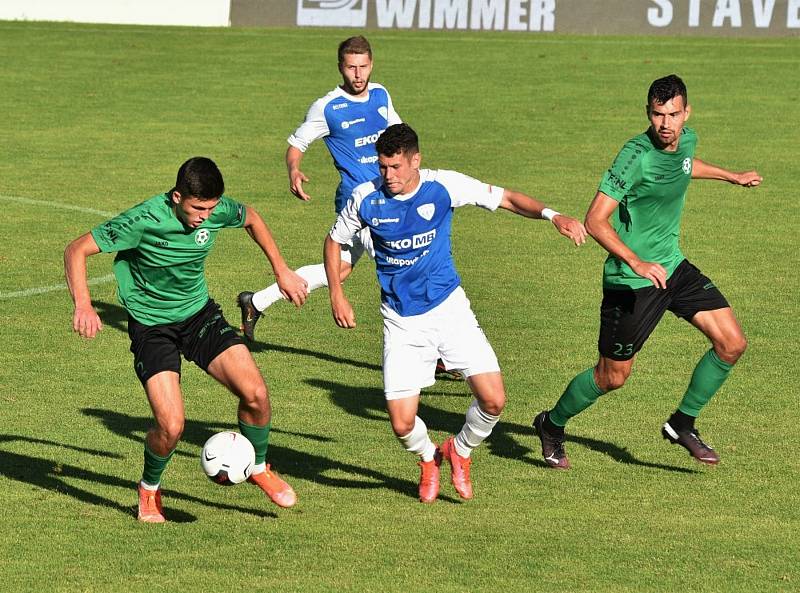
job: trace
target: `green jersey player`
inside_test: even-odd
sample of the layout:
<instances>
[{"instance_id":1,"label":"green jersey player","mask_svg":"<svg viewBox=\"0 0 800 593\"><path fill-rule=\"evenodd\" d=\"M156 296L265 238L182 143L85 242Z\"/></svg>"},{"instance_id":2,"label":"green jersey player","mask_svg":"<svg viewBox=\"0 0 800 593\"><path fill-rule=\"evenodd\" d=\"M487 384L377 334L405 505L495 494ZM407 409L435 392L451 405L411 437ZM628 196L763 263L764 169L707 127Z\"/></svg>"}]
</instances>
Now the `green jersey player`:
<instances>
[{"instance_id":1,"label":"green jersey player","mask_svg":"<svg viewBox=\"0 0 800 593\"><path fill-rule=\"evenodd\" d=\"M540 439L545 460L552 467L564 469L571 467L564 450L564 427L568 420L594 403L601 395L623 386L630 374L635 357L667 310L697 327L711 342L711 347L699 361L677 409L662 427L662 437L685 448L702 463L717 464L720 458L714 449L702 441L694 425L695 418L723 383L746 347L746 339L729 305L719 289L682 255L678 242L680 222L688 183L693 178L721 180L746 187L758 186L763 179L754 171L734 173L695 158L696 133L683 125L691 113L685 85L679 77L671 75L653 82L648 93L646 110L650 123L648 130L627 142L602 180L585 219L587 231L609 252L604 268L598 363L573 378L552 410L541 412L534 420L534 429Z\"/></svg>"},{"instance_id":2,"label":"green jersey player","mask_svg":"<svg viewBox=\"0 0 800 593\"><path fill-rule=\"evenodd\" d=\"M184 429L184 408L180 383L181 355L199 366L239 398L238 415L240 431L255 446L256 462L250 481L259 486L275 503L286 508L295 504L296 496L292 488L265 465L271 413L268 389L249 351L222 315L221 309L209 296L205 278L205 261L220 228L245 228L269 259L280 286L298 306L306 299L305 282L287 267L266 224L256 211L223 195L224 181L215 163L206 157L194 157L181 165L174 188L133 207L74 240L65 250L65 274L74 303L73 329L85 338L92 338L103 326L91 303L87 279L87 257L102 252L116 252L114 267L120 301L128 313L128 329L135 368L154 414L155 424L147 433L144 449L144 472L139 487L138 519L143 522L164 523L159 481Z\"/></svg>"}]
</instances>

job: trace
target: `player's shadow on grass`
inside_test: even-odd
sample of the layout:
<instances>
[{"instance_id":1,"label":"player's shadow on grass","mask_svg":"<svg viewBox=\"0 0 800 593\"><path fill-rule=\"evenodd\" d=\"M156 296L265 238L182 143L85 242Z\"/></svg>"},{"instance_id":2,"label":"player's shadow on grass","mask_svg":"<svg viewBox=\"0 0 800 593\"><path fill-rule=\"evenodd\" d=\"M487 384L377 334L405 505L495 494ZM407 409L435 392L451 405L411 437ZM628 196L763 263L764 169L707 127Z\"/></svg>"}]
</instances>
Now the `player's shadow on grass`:
<instances>
[{"instance_id":1,"label":"player's shadow on grass","mask_svg":"<svg viewBox=\"0 0 800 593\"><path fill-rule=\"evenodd\" d=\"M388 489L416 498L418 486L415 481L396 478L365 467L336 461L327 457L279 445L271 439L268 450L268 462L274 463L274 469L284 476L291 476L328 486L353 489ZM130 416L109 410L97 409L84 409L82 413L99 419L105 427L115 434L142 444L144 436L153 422L152 418ZM231 423L206 423L187 419L179 447L175 454L179 457L190 457L194 464L205 441L217 432L225 430L238 430L238 425ZM272 428L271 433L309 440L316 443L333 441L333 439L312 434L288 431ZM196 446L196 452L187 452L185 448L187 444ZM441 500L454 500L442 495ZM300 490L297 496L302 500L303 494Z\"/></svg>"},{"instance_id":2,"label":"player's shadow on grass","mask_svg":"<svg viewBox=\"0 0 800 593\"><path fill-rule=\"evenodd\" d=\"M12 452L0 447L0 475L24 483L46 490L70 496L79 501L96 506L114 509L126 515L135 515L136 511L135 503L137 482L89 470L53 459L33 456ZM29 443L54 447L58 456L58 451L65 449L89 455L117 459L122 457L112 453L19 435L0 435L0 444L15 442ZM278 515L259 509L251 509L234 505L209 502L177 491L164 490L166 498L211 506L215 508L249 513L261 517ZM131 499L134 504L125 506L116 500L95 493L90 488L99 484L124 489L124 496ZM173 508L166 508L165 517L170 521L180 523L192 522L196 520L195 515ZM87 483L86 489L73 484L77 479Z\"/></svg>"},{"instance_id":3,"label":"player's shadow on grass","mask_svg":"<svg viewBox=\"0 0 800 593\"><path fill-rule=\"evenodd\" d=\"M261 342L246 342L245 342L252 353L273 352L278 352L292 355L310 357L339 365L345 365L357 368L376 371L382 371L382 367L377 364L351 359L303 348L299 348L280 344ZM104 326L113 328L127 335L127 327L128 315L126 310L117 304L100 301L93 301L92 305L97 311Z\"/></svg>"},{"instance_id":4,"label":"player's shadow on grass","mask_svg":"<svg viewBox=\"0 0 800 593\"><path fill-rule=\"evenodd\" d=\"M320 360L333 363L339 365L347 365L357 368L378 371L382 371L381 365L341 357L334 355L302 348L298 348L279 344L260 342L247 342L249 349L254 353L259 353L268 351L316 358Z\"/></svg>"},{"instance_id":5,"label":"player's shadow on grass","mask_svg":"<svg viewBox=\"0 0 800 593\"><path fill-rule=\"evenodd\" d=\"M122 307L116 304L99 301L92 301L92 305L96 310L102 322L105 327L110 327L127 334L127 327L128 315L126 310Z\"/></svg>"},{"instance_id":6,"label":"player's shadow on grass","mask_svg":"<svg viewBox=\"0 0 800 593\"><path fill-rule=\"evenodd\" d=\"M485 445L491 454L541 467L549 467L540 457L539 441L530 425L524 425L507 422L501 418ZM373 388L359 388L324 380L306 380L309 385L329 392L331 398L335 405L352 415L370 420L379 420L386 423L388 428L389 421L382 390ZM682 473L696 473L696 470L675 466L639 460L626 449L615 444L586 437L567 435L567 442L575 443L598 452L605 454L620 463ZM430 430L453 434L459 432L464 423L464 411L455 413L431 406L426 395L452 396L451 393L424 391L419 406L419 414ZM521 436L531 446L526 446L518 443ZM469 389L465 383L464 389L467 393Z\"/></svg>"}]
</instances>

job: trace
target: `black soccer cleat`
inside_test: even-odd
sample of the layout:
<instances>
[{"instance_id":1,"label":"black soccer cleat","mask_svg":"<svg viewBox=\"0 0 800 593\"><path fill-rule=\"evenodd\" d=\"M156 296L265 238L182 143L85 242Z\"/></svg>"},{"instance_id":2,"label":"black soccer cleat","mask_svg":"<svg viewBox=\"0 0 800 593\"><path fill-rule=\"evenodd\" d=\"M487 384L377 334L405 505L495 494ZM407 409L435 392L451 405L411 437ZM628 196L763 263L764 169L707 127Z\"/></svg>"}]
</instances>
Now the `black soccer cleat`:
<instances>
[{"instance_id":1,"label":"black soccer cleat","mask_svg":"<svg viewBox=\"0 0 800 593\"><path fill-rule=\"evenodd\" d=\"M449 370L446 368L442 359L437 359L435 374L439 376L444 376L452 380L463 380L464 378L463 374L456 370Z\"/></svg>"},{"instance_id":2,"label":"black soccer cleat","mask_svg":"<svg viewBox=\"0 0 800 593\"><path fill-rule=\"evenodd\" d=\"M564 448L564 444L565 438L563 430L559 434L548 431L544 424L548 413L547 411L543 411L534 418L532 425L535 433L539 438L541 442L542 454L545 461L549 466L558 469L568 469L571 467Z\"/></svg>"},{"instance_id":3,"label":"black soccer cleat","mask_svg":"<svg viewBox=\"0 0 800 593\"><path fill-rule=\"evenodd\" d=\"M254 332L256 323L262 314L253 304L252 300L254 292L240 292L237 298L237 303L241 310L241 328L246 338L250 341L254 341Z\"/></svg>"},{"instance_id":4,"label":"black soccer cleat","mask_svg":"<svg viewBox=\"0 0 800 593\"><path fill-rule=\"evenodd\" d=\"M719 456L713 448L701 440L699 433L696 429L692 428L691 430L678 432L666 421L661 430L663 438L674 444L678 444L686 449L690 455L700 462L711 465L717 465L720 460Z\"/></svg>"}]
</instances>

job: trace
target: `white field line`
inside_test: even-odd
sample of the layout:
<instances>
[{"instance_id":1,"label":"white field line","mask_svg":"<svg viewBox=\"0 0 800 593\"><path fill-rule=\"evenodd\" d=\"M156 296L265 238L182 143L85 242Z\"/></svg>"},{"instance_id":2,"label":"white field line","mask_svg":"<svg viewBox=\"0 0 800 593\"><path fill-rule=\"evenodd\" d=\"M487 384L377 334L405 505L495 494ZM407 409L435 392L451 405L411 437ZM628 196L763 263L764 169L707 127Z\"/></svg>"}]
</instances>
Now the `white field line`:
<instances>
[{"instance_id":1,"label":"white field line","mask_svg":"<svg viewBox=\"0 0 800 593\"><path fill-rule=\"evenodd\" d=\"M14 196L0 195L0 201L14 202L36 206L76 211L96 215L105 218L109 218L115 215L113 213L101 210L57 202L44 200L38 200L22 197ZM0 300L16 298L20 298L67 289L66 283L62 284L24 289L19 291L7 292L0 291ZM108 274L103 276L91 279L88 282L90 286L106 283L114 279L114 274Z\"/></svg>"},{"instance_id":2,"label":"white field line","mask_svg":"<svg viewBox=\"0 0 800 593\"><path fill-rule=\"evenodd\" d=\"M0 200L9 201L38 206L62 209L71 210L97 215L106 218L112 217L116 214L101 210L46 200L38 200L23 197L0 195Z\"/></svg>"}]
</instances>

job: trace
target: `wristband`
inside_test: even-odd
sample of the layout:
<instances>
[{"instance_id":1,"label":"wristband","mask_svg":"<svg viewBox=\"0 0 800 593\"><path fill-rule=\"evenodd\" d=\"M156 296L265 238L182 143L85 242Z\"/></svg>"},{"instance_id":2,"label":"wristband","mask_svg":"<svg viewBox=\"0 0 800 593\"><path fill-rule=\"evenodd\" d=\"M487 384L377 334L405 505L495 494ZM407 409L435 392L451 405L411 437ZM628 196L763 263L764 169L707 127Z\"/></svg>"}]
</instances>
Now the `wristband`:
<instances>
[{"instance_id":1,"label":"wristband","mask_svg":"<svg viewBox=\"0 0 800 593\"><path fill-rule=\"evenodd\" d=\"M555 216L560 215L560 213L552 209L546 207L542 209L541 214L542 218L551 221Z\"/></svg>"}]
</instances>

